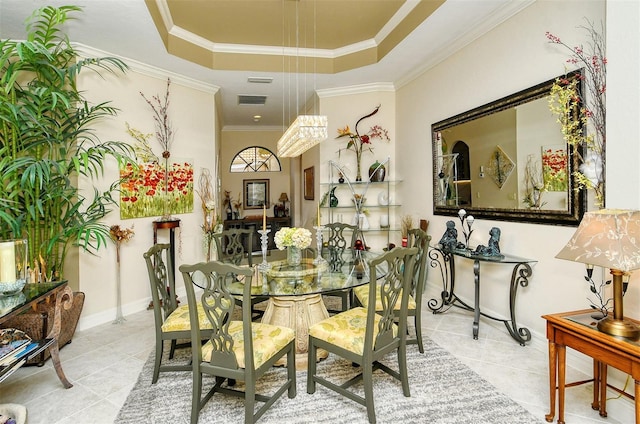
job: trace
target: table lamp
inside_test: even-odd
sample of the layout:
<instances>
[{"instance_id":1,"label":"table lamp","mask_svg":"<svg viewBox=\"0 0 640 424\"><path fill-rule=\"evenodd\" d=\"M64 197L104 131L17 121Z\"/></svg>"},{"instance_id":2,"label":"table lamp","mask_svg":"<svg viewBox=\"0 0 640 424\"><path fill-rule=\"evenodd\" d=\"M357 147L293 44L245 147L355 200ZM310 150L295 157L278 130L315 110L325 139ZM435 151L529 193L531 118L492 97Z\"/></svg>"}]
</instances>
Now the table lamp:
<instances>
[{"instance_id":1,"label":"table lamp","mask_svg":"<svg viewBox=\"0 0 640 424\"><path fill-rule=\"evenodd\" d=\"M640 211L611 209L604 209L585 214L576 232L564 248L557 254L555 258L564 259L609 268L612 276L613 286L613 316L609 314L597 323L597 327L600 331L612 335L635 339L640 338L640 329L633 321L623 318L623 273L640 268Z\"/></svg>"},{"instance_id":2,"label":"table lamp","mask_svg":"<svg viewBox=\"0 0 640 424\"><path fill-rule=\"evenodd\" d=\"M285 203L288 201L289 201L287 193L283 192L280 196L278 200L283 203L282 204L281 210L282 212L282 216L287 216L287 211Z\"/></svg>"}]
</instances>

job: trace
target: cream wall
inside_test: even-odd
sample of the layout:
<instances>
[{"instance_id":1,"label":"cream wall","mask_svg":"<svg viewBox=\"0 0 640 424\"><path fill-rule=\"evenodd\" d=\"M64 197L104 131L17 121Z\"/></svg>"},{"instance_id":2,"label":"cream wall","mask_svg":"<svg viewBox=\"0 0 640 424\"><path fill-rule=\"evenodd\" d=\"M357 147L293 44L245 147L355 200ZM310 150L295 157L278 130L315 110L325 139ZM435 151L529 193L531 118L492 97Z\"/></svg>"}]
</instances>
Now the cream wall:
<instances>
[{"instance_id":1,"label":"cream wall","mask_svg":"<svg viewBox=\"0 0 640 424\"><path fill-rule=\"evenodd\" d=\"M270 207L267 211L267 216L274 216L273 207L277 202L282 192L286 192L291 200L289 175L290 171L290 158L280 158L281 172L230 173L230 165L235 155L247 147L258 146L269 149L273 154L277 155L276 143L282 134L281 130L262 131L248 130L235 130L229 131L223 130L221 134L220 153L220 173L222 198L225 190L229 190L234 201L243 194L243 179L269 179L270 199ZM241 217L255 215L262 215L263 211L254 209L241 209ZM222 218L226 220L224 212Z\"/></svg>"},{"instance_id":2,"label":"cream wall","mask_svg":"<svg viewBox=\"0 0 640 424\"><path fill-rule=\"evenodd\" d=\"M214 97L217 91L217 87L186 80L176 75L171 75L169 115L176 135L170 149L172 157L189 159L193 164L195 186L203 168L207 168L216 176L215 109ZM145 133L154 133L154 127L151 110L139 93L143 92L147 97L165 94L167 74L157 70L147 69L135 63L134 68L121 78L105 74L104 79L87 72L79 82L79 89L85 92L88 99L94 102L110 100L120 111L117 117L97 124L96 129L103 141L111 139L134 142L126 132L125 122ZM96 257L81 251L79 257L79 289L86 293L85 304L78 328L85 328L115 319L116 268L115 247L111 242L106 249L101 249ZM159 217L120 220L117 208L104 222L108 225L118 224L123 227L135 229L135 237L121 246L122 305L125 314L145 309L150 300L150 289L143 254L153 243L152 221ZM176 264L199 262L204 259L201 230L202 214L197 194L194 198L194 212L175 216L182 221L177 231ZM113 160L106 169L105 179L95 184L96 188L103 190L107 188L109 182L118 178L118 168ZM84 180L80 185L86 196L92 195L94 184ZM153 137L150 144L156 154L161 153L158 141ZM160 241L168 241L168 232L161 230L158 235ZM181 276L177 275L176 284L179 293L183 292Z\"/></svg>"},{"instance_id":3,"label":"cream wall","mask_svg":"<svg viewBox=\"0 0 640 424\"><path fill-rule=\"evenodd\" d=\"M584 24L584 16L597 24L605 19L605 3L601 1L584 1L578 9L575 2L550 2L538 1L489 33L398 90L397 109L398 139L407 145L398 149L398 159L411 174L405 179L403 199L408 208L432 212L432 167L429 130L430 124L553 77L563 72L567 52L546 42L545 32L550 31L571 45L589 41L584 39L585 33L577 27ZM584 265L555 259L555 255L574 233L576 228L491 221L482 219L474 224L473 244L486 242L491 226L502 228L501 247L503 251L538 260L528 287L520 289L517 305L519 324L532 330L535 343L545 343L543 314L584 308L588 306L588 286L583 279ZM622 78L614 78L608 74L608 129L619 137L609 137L607 153L607 207L640 208L636 189L628 196L617 187L635 187L625 182L621 174L629 175L629 165L638 161L638 121L638 89L621 88L630 78L637 87L637 78L626 72L626 67L638 70L638 40L628 35L631 27L638 33L638 6L622 1L608 2L607 15L616 17L615 24L610 21L606 28L617 27L618 31L608 31L608 46L613 45L613 56L609 55L609 64L619 62L613 74L619 73ZM483 265L481 303L487 311L508 314L508 288L509 270L505 267ZM640 280L636 272L625 300L625 314L640 319ZM473 276L470 262L460 261L457 275L459 295L471 301ZM436 239L441 236L449 217L432 216L430 232ZM429 278L430 288L440 287L439 274L433 271ZM635 172L628 179L637 182L638 177ZM411 154L418 150L425 151L424 155ZM410 135L423 134L420 140ZM628 151L635 160L628 160Z\"/></svg>"}]
</instances>

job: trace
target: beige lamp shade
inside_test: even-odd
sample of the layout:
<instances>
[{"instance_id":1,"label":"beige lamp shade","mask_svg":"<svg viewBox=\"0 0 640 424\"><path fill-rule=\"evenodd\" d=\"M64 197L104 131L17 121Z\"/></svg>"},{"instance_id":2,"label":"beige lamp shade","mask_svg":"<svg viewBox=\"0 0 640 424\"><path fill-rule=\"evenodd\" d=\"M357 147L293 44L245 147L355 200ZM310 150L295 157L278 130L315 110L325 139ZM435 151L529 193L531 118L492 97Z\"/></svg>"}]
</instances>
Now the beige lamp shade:
<instances>
[{"instance_id":1,"label":"beige lamp shade","mask_svg":"<svg viewBox=\"0 0 640 424\"><path fill-rule=\"evenodd\" d=\"M640 268L640 211L613 209L604 209L585 214L576 232L564 248L557 254L555 258L563 259L624 271L629 271Z\"/></svg>"},{"instance_id":2,"label":"beige lamp shade","mask_svg":"<svg viewBox=\"0 0 640 424\"><path fill-rule=\"evenodd\" d=\"M287 193L282 193L280 196L279 201L284 203L285 202L289 201Z\"/></svg>"}]
</instances>

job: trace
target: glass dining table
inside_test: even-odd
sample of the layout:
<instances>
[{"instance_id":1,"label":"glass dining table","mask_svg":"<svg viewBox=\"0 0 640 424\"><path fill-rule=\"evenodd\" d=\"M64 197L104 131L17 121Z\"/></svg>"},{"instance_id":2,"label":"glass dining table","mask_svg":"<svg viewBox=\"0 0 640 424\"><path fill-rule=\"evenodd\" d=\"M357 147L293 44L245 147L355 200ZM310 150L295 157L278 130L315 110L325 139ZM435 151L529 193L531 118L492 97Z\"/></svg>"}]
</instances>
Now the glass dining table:
<instances>
[{"instance_id":1,"label":"glass dining table","mask_svg":"<svg viewBox=\"0 0 640 424\"><path fill-rule=\"evenodd\" d=\"M349 289L369 283L370 279L369 262L380 254L367 250L359 250L345 249L341 255L331 255L327 253L320 260L314 251L310 250L303 251L303 257L300 265L290 266L286 259L276 259L278 255L274 255L274 260L268 262L268 267L258 266L252 282L252 294L269 297L266 309L262 319L263 323L284 326L294 329L296 333L296 367L301 370L307 367L308 331L310 326L329 317L329 313L321 295ZM230 287L233 294L241 294L243 286L240 282ZM326 359L327 353L318 351L318 359ZM385 269L376 270L376 276L384 275Z\"/></svg>"}]
</instances>

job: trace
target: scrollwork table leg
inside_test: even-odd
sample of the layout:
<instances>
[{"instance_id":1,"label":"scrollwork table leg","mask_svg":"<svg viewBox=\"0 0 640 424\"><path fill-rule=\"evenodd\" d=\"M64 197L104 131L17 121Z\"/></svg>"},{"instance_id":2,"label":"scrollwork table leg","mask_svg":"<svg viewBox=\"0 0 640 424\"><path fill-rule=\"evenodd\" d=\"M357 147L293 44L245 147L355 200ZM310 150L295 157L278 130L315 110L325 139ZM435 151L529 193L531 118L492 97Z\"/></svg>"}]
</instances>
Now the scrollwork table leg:
<instances>
[{"instance_id":1,"label":"scrollwork table leg","mask_svg":"<svg viewBox=\"0 0 640 424\"><path fill-rule=\"evenodd\" d=\"M54 321L50 332L46 337L54 340L54 341L50 348L51 357L56 373L63 385L66 389L73 387L66 377L62 369L59 356L59 350L58 339L61 328L61 311L64 306L65 311L71 308L73 299L73 292L69 286L65 286L65 288L57 292L56 295L54 311Z\"/></svg>"}]
</instances>

